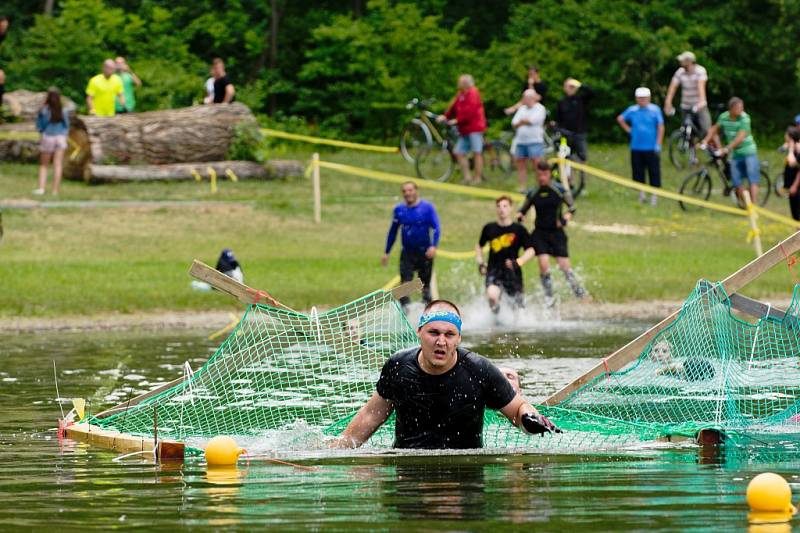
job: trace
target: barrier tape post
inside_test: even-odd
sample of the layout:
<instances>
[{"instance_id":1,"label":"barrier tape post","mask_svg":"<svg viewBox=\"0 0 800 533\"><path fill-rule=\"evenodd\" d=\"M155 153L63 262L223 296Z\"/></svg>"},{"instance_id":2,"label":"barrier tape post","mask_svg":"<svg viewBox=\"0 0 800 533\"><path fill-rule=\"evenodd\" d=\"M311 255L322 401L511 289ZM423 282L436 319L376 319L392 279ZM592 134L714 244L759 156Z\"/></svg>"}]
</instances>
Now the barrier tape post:
<instances>
[{"instance_id":1,"label":"barrier tape post","mask_svg":"<svg viewBox=\"0 0 800 533\"><path fill-rule=\"evenodd\" d=\"M212 194L217 194L217 174L214 168L208 165L207 170L209 174L211 183L210 190Z\"/></svg>"},{"instance_id":2,"label":"barrier tape post","mask_svg":"<svg viewBox=\"0 0 800 533\"><path fill-rule=\"evenodd\" d=\"M760 231L757 224L757 215L754 208L749 191L745 190L744 189L743 194L745 201L747 214L750 226L750 231L748 234L748 242L752 240L757 257L763 256L763 250L760 235Z\"/></svg>"},{"instance_id":3,"label":"barrier tape post","mask_svg":"<svg viewBox=\"0 0 800 533\"><path fill-rule=\"evenodd\" d=\"M433 300L438 300L439 298L438 283L437 285L436 273L435 269L432 269L431 277L430 282L430 295Z\"/></svg>"},{"instance_id":4,"label":"barrier tape post","mask_svg":"<svg viewBox=\"0 0 800 533\"><path fill-rule=\"evenodd\" d=\"M319 153L315 152L312 156L312 182L314 206L314 220L317 224L321 223L321 198Z\"/></svg>"}]
</instances>

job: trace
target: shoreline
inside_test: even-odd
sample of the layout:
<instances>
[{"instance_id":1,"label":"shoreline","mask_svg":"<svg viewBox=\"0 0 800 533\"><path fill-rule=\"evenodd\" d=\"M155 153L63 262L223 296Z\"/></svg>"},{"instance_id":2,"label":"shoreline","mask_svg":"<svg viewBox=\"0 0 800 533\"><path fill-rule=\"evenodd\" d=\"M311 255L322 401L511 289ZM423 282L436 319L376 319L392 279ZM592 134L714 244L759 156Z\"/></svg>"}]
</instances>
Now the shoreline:
<instances>
[{"instance_id":1,"label":"shoreline","mask_svg":"<svg viewBox=\"0 0 800 533\"><path fill-rule=\"evenodd\" d=\"M238 321L244 310L235 310L177 311L158 311L116 315L45 317L0 317L0 333L73 332L119 331L143 330L150 331L170 329L204 329L217 330L231 323L233 314ZM658 301L637 301L618 303L593 302L588 304L582 304L572 301L560 305L557 310L561 320L614 320L634 319L643 321L650 320L658 321L680 307L683 301L660 300Z\"/></svg>"}]
</instances>

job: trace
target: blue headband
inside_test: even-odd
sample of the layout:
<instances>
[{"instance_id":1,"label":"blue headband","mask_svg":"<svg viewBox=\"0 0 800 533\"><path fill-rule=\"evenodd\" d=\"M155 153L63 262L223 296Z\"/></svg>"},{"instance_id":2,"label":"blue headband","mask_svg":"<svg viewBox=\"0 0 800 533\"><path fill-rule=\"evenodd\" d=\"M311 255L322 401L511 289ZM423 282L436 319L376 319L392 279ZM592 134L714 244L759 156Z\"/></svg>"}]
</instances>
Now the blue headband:
<instances>
[{"instance_id":1,"label":"blue headband","mask_svg":"<svg viewBox=\"0 0 800 533\"><path fill-rule=\"evenodd\" d=\"M418 329L431 322L440 321L451 323L457 327L459 333L461 333L462 321L458 315L449 311L434 311L427 314L422 314L419 318Z\"/></svg>"}]
</instances>

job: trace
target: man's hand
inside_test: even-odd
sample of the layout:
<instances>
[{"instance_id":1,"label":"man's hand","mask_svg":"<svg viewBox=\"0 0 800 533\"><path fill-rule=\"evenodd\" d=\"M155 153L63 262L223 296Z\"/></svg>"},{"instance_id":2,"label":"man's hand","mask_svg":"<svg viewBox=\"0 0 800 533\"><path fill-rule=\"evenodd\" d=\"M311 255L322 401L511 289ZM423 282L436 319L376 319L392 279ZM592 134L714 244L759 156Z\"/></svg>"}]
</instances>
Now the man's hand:
<instances>
[{"instance_id":1,"label":"man's hand","mask_svg":"<svg viewBox=\"0 0 800 533\"><path fill-rule=\"evenodd\" d=\"M523 213L519 212L518 212L516 216L516 220L520 222L521 222L524 220L525 216Z\"/></svg>"},{"instance_id":2,"label":"man's hand","mask_svg":"<svg viewBox=\"0 0 800 533\"><path fill-rule=\"evenodd\" d=\"M388 253L382 256L380 261L382 267L386 267L388 265L389 255Z\"/></svg>"},{"instance_id":3,"label":"man's hand","mask_svg":"<svg viewBox=\"0 0 800 533\"><path fill-rule=\"evenodd\" d=\"M527 413L521 416L521 423L523 427L528 433L542 435L546 433L562 433L562 430L559 428L543 415L536 413Z\"/></svg>"},{"instance_id":4,"label":"man's hand","mask_svg":"<svg viewBox=\"0 0 800 533\"><path fill-rule=\"evenodd\" d=\"M792 196L796 196L798 192L798 188L797 181L789 188L789 195Z\"/></svg>"},{"instance_id":5,"label":"man's hand","mask_svg":"<svg viewBox=\"0 0 800 533\"><path fill-rule=\"evenodd\" d=\"M479 274L483 276L486 276L488 271L487 265L484 263L479 263L478 266Z\"/></svg>"},{"instance_id":6,"label":"man's hand","mask_svg":"<svg viewBox=\"0 0 800 533\"><path fill-rule=\"evenodd\" d=\"M664 107L664 114L668 116L673 116L675 113L675 108L670 104L666 104Z\"/></svg>"},{"instance_id":7,"label":"man's hand","mask_svg":"<svg viewBox=\"0 0 800 533\"><path fill-rule=\"evenodd\" d=\"M443 123L447 122L447 118L446 116L442 114L443 115L439 115L436 117L436 121L439 123Z\"/></svg>"},{"instance_id":8,"label":"man's hand","mask_svg":"<svg viewBox=\"0 0 800 533\"><path fill-rule=\"evenodd\" d=\"M564 220L568 222L573 218L573 212L571 211L569 211L563 215Z\"/></svg>"},{"instance_id":9,"label":"man's hand","mask_svg":"<svg viewBox=\"0 0 800 533\"><path fill-rule=\"evenodd\" d=\"M656 144L655 149L655 153L661 153L661 144Z\"/></svg>"},{"instance_id":10,"label":"man's hand","mask_svg":"<svg viewBox=\"0 0 800 533\"><path fill-rule=\"evenodd\" d=\"M519 268L521 266L514 260L510 259L506 259L505 263L505 267L510 270L515 270Z\"/></svg>"},{"instance_id":11,"label":"man's hand","mask_svg":"<svg viewBox=\"0 0 800 533\"><path fill-rule=\"evenodd\" d=\"M435 257L436 253L436 248L433 246L429 246L425 252L425 257L429 259L433 259Z\"/></svg>"}]
</instances>

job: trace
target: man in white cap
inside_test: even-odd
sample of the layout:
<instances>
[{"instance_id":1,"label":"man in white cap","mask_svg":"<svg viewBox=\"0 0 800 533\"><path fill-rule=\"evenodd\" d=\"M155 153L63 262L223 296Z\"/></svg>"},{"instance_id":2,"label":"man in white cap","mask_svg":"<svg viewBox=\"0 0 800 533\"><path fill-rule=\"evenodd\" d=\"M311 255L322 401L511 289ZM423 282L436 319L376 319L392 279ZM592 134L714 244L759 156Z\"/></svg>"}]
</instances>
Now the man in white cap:
<instances>
[{"instance_id":1,"label":"man in white cap","mask_svg":"<svg viewBox=\"0 0 800 533\"><path fill-rule=\"evenodd\" d=\"M706 89L708 77L706 69L696 63L696 55L689 51L685 51L676 57L681 66L674 74L668 89L664 106L664 113L670 117L676 111L671 103L679 86L681 90L681 98L680 105L682 122L686 114L690 114L697 130L698 138L703 138L711 126L711 120L707 103Z\"/></svg>"},{"instance_id":2,"label":"man in white cap","mask_svg":"<svg viewBox=\"0 0 800 533\"><path fill-rule=\"evenodd\" d=\"M664 135L664 119L660 108L651 103L651 93L648 87L640 87L635 90L636 104L629 107L617 117L617 122L624 131L630 135L631 162L633 179L640 183L645 183L645 173L648 174L650 186L660 188L661 184L660 157L661 148ZM640 190L639 201L644 202L646 198L644 192ZM654 193L651 198L651 204L655 205L657 200Z\"/></svg>"}]
</instances>

